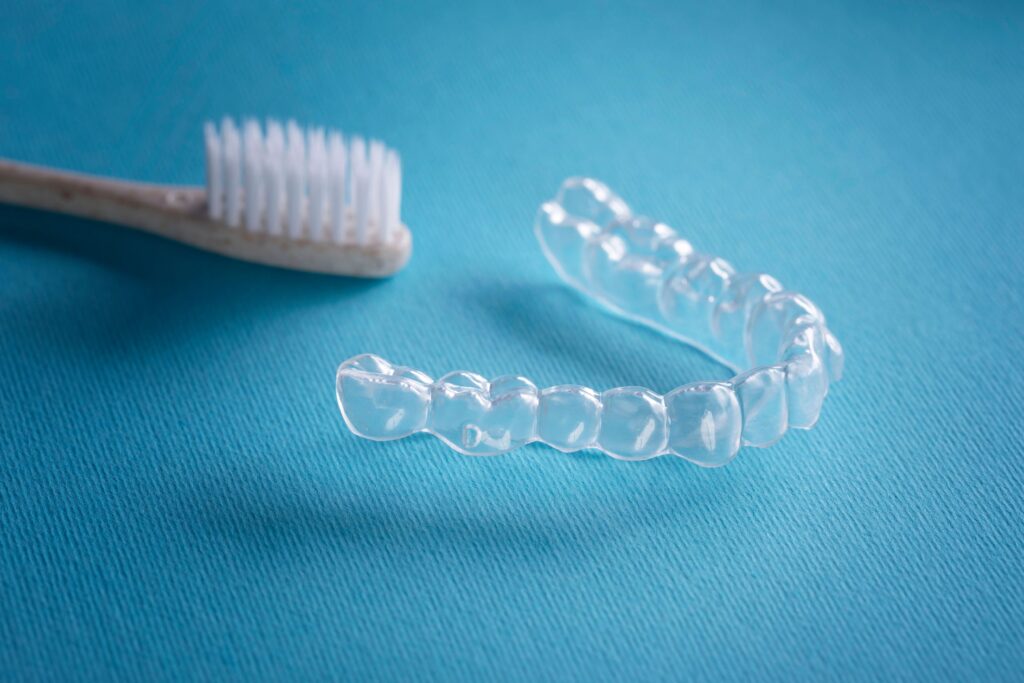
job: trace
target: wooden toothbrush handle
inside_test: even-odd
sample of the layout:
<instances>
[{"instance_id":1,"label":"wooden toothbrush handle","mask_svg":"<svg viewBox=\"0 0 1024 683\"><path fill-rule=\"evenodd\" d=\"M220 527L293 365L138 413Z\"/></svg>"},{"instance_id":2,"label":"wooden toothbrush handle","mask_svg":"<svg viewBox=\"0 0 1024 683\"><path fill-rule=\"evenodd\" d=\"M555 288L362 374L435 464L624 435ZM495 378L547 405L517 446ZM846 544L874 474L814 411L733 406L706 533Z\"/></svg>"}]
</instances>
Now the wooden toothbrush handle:
<instances>
[{"instance_id":1,"label":"wooden toothbrush handle","mask_svg":"<svg viewBox=\"0 0 1024 683\"><path fill-rule=\"evenodd\" d=\"M206 209L206 192L200 187L155 185L104 178L0 159L0 202L60 213L133 227L172 237L170 227L186 218L203 219Z\"/></svg>"}]
</instances>

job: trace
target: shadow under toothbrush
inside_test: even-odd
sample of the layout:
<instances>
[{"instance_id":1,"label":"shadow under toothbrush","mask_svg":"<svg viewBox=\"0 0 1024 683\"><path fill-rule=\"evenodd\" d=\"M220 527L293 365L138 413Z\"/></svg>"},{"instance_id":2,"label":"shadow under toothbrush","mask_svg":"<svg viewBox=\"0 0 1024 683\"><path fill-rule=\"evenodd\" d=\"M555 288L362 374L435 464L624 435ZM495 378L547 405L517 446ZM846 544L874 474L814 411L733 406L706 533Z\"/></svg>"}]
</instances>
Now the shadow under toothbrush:
<instances>
[{"instance_id":1,"label":"shadow under toothbrush","mask_svg":"<svg viewBox=\"0 0 1024 683\"><path fill-rule=\"evenodd\" d=\"M102 298L97 293L74 288L75 275L57 279L57 286L64 286L61 296L36 297L22 308L18 303L28 297L12 276L0 281L0 296L20 310L6 322L36 328L56 324L70 308L90 307L89 324L74 327L74 346L59 351L86 352L94 357L113 352L128 338L132 343L165 345L223 324L227 317L254 314L271 309L285 310L334 303L371 290L385 281L333 276L271 268L227 258L155 236L113 225L31 209L0 205L0 244L52 254L54 258L66 258L79 268L89 264L109 274L109 289Z\"/></svg>"}]
</instances>

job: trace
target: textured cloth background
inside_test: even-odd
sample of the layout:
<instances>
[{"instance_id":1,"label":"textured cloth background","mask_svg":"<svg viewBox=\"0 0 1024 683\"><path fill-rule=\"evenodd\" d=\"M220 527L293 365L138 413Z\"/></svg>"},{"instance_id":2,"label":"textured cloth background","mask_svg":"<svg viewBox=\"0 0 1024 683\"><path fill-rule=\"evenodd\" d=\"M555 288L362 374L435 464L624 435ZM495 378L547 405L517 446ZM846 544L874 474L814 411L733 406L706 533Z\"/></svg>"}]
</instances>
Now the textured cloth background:
<instances>
[{"instance_id":1,"label":"textured cloth background","mask_svg":"<svg viewBox=\"0 0 1024 683\"><path fill-rule=\"evenodd\" d=\"M409 268L391 281L371 283L283 272L237 263L130 231L6 207L0 210L0 679L604 680L814 678L990 680L1020 678L1024 640L1022 521L1022 218L1024 214L1024 13L1018 3L879 3L698 6L694 4L512 3L459 7L418 2L384 7L255 3L251 10L190 1L151 7L99 1L64 7L43 2L6 3L0 28L0 156L155 182L202 183L201 122L224 113L287 116L382 137L404 154L406 219L416 238ZM728 374L695 352L605 315L566 290L547 267L530 232L534 212L567 175L584 173L606 180L638 210L674 224L697 245L746 269L767 271L820 304L848 353L847 377L831 392L819 426L708 472L669 457L638 465L532 447L499 458L462 458L428 437L377 445L348 435L334 403L334 370L343 359L368 350L437 375L453 369L526 374L539 383L642 384L659 390Z\"/></svg>"}]
</instances>

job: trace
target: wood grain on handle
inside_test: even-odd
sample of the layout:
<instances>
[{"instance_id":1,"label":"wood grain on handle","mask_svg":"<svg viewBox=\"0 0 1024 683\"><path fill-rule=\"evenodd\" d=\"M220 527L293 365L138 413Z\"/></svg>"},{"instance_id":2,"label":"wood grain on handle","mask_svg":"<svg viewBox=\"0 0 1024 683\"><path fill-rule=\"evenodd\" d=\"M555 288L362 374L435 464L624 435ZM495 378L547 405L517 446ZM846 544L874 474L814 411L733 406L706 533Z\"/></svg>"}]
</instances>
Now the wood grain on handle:
<instances>
[{"instance_id":1,"label":"wood grain on handle","mask_svg":"<svg viewBox=\"0 0 1024 683\"><path fill-rule=\"evenodd\" d=\"M202 187L158 185L102 178L0 159L0 202L70 215L139 229L223 255L260 264L305 271L361 277L385 277L399 270L408 260L411 250L411 234L403 224L391 243L362 245L353 243L318 242L250 232L241 227L232 228L207 216L206 191Z\"/></svg>"}]
</instances>

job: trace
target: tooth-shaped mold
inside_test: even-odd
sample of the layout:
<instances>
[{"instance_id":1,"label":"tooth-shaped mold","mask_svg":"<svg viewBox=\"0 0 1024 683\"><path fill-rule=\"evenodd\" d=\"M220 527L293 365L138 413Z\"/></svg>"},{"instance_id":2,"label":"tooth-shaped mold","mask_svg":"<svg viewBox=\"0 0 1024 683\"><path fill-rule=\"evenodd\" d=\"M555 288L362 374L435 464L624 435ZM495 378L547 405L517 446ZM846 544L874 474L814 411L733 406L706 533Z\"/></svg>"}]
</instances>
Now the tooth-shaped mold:
<instances>
[{"instance_id":1,"label":"tooth-shaped mold","mask_svg":"<svg viewBox=\"0 0 1024 683\"><path fill-rule=\"evenodd\" d=\"M632 302L634 314L648 316L656 311L656 295L661 283L662 270L649 257L632 253L625 237L613 232L607 232L589 241L585 249L583 272L584 278L591 284L592 294L621 312L627 312Z\"/></svg>"},{"instance_id":2,"label":"tooth-shaped mold","mask_svg":"<svg viewBox=\"0 0 1024 683\"><path fill-rule=\"evenodd\" d=\"M471 455L493 455L517 448L534 437L538 398L536 386L524 378L512 376L500 378L491 382L477 374L465 372L453 372L439 379L431 388L431 409L429 427L431 431L458 451Z\"/></svg>"},{"instance_id":3,"label":"tooth-shaped mold","mask_svg":"<svg viewBox=\"0 0 1024 683\"><path fill-rule=\"evenodd\" d=\"M782 290L782 286L771 276L763 274L743 274L732 277L729 284L712 311L711 326L711 336L718 348L721 356L732 367L743 367L747 362L746 326L752 311L767 295Z\"/></svg>"},{"instance_id":4,"label":"tooth-shaped mold","mask_svg":"<svg viewBox=\"0 0 1024 683\"><path fill-rule=\"evenodd\" d=\"M844 367L844 352L841 345L836 337L830 332L825 330L825 361L829 371L829 376L830 382L836 382L840 380L842 376Z\"/></svg>"},{"instance_id":5,"label":"tooth-shaped mold","mask_svg":"<svg viewBox=\"0 0 1024 683\"><path fill-rule=\"evenodd\" d=\"M684 262L692 257L694 250L690 242L677 236L673 233L666 236L658 243L652 256L653 262L664 272L672 269L678 264Z\"/></svg>"},{"instance_id":6,"label":"tooth-shaped mold","mask_svg":"<svg viewBox=\"0 0 1024 683\"><path fill-rule=\"evenodd\" d=\"M659 310L668 326L682 336L686 336L694 343L703 348L713 349L720 345L714 333L714 313L718 306L730 293L730 285L735 272L732 266L722 259L701 254L694 254L667 270L659 294Z\"/></svg>"},{"instance_id":7,"label":"tooth-shaped mold","mask_svg":"<svg viewBox=\"0 0 1024 683\"><path fill-rule=\"evenodd\" d=\"M648 260L656 256L662 259L661 249L667 240L676 241L676 232L667 225L644 216L629 216L618 218L607 225L606 233L622 237L628 245L628 249L631 254Z\"/></svg>"},{"instance_id":8,"label":"tooth-shaped mold","mask_svg":"<svg viewBox=\"0 0 1024 683\"><path fill-rule=\"evenodd\" d=\"M784 435L788 427L788 408L786 398L786 366L776 365L757 368L732 379L743 413L742 441L745 446L766 447L772 445Z\"/></svg>"},{"instance_id":9,"label":"tooth-shaped mold","mask_svg":"<svg viewBox=\"0 0 1024 683\"><path fill-rule=\"evenodd\" d=\"M385 360L372 354L365 354L351 359L342 364L337 372L336 385L339 407L350 430L366 438L381 440L402 438L425 428L430 404L430 392L431 378L420 372L399 366L393 366Z\"/></svg>"},{"instance_id":10,"label":"tooth-shaped mold","mask_svg":"<svg viewBox=\"0 0 1024 683\"><path fill-rule=\"evenodd\" d=\"M519 376L505 376L492 381L490 388L492 399L492 407L487 420L483 428L490 443L501 452L517 448L534 439L537 429L537 413L539 401L539 393L537 387L527 378Z\"/></svg>"},{"instance_id":11,"label":"tooth-shaped mold","mask_svg":"<svg viewBox=\"0 0 1024 683\"><path fill-rule=\"evenodd\" d=\"M555 198L541 205L534 228L544 253L563 280L623 316L690 344L739 373L730 382L702 382L685 385L663 396L640 387L621 387L599 394L586 387L567 385L539 390L527 379L513 375L490 381L475 373L455 372L434 381L421 372L391 364L371 354L345 361L338 370L337 395L347 425L357 434L376 439L398 438L419 431L432 433L461 453L477 455L499 454L536 440L566 452L595 447L621 460L643 460L670 453L707 467L722 466L734 458L741 444L766 447L779 439L788 428L809 429L817 420L829 386L843 375L844 352L818 308L804 296L787 290L769 275L738 273L726 260L698 252L668 225L633 215L625 203L602 183L588 178L569 178Z\"/></svg>"},{"instance_id":12,"label":"tooth-shaped mold","mask_svg":"<svg viewBox=\"0 0 1024 683\"><path fill-rule=\"evenodd\" d=\"M584 287L583 264L583 252L589 240L600 235L601 230L598 225L589 220L570 215L561 206L554 202L547 202L540 207L536 223L536 234L548 259L553 265L564 280L579 288Z\"/></svg>"},{"instance_id":13,"label":"tooth-shaped mold","mask_svg":"<svg viewBox=\"0 0 1024 683\"><path fill-rule=\"evenodd\" d=\"M573 177L564 181L553 202L563 208L569 215L592 222L603 228L613 222L631 217L632 213L626 203L603 183L591 178Z\"/></svg>"},{"instance_id":14,"label":"tooth-shaped mold","mask_svg":"<svg viewBox=\"0 0 1024 683\"><path fill-rule=\"evenodd\" d=\"M789 423L792 428L809 429L815 425L819 417L828 386L824 367L819 358L808 353L786 363L786 391Z\"/></svg>"},{"instance_id":15,"label":"tooth-shaped mold","mask_svg":"<svg viewBox=\"0 0 1024 683\"><path fill-rule=\"evenodd\" d=\"M671 427L667 446L671 453L705 467L718 467L726 464L734 458L740 446L742 423L742 414L738 399L730 384L718 382L702 382L683 386L666 395L664 400Z\"/></svg>"},{"instance_id":16,"label":"tooth-shaped mold","mask_svg":"<svg viewBox=\"0 0 1024 683\"><path fill-rule=\"evenodd\" d=\"M752 309L748 320L746 333L747 337L748 360L751 366L763 365L777 361L786 348L785 337L797 319L824 324L824 316L816 306L807 298L797 293L788 291L778 291L766 295L759 304Z\"/></svg>"},{"instance_id":17,"label":"tooth-shaped mold","mask_svg":"<svg viewBox=\"0 0 1024 683\"><path fill-rule=\"evenodd\" d=\"M537 419L537 435L538 439L564 452L570 452L593 447L596 441L601 420L602 405L600 395L586 387L571 385L564 385L547 388L540 392Z\"/></svg>"},{"instance_id":18,"label":"tooth-shaped mold","mask_svg":"<svg viewBox=\"0 0 1024 683\"><path fill-rule=\"evenodd\" d=\"M794 324L783 354L786 372L786 388L789 424L792 428L809 429L817 422L823 402L829 387L828 371L822 360L822 351L825 347L824 335L820 325L809 317L800 317Z\"/></svg>"},{"instance_id":19,"label":"tooth-shaped mold","mask_svg":"<svg viewBox=\"0 0 1024 683\"><path fill-rule=\"evenodd\" d=\"M564 182L555 199L541 205L535 225L535 233L547 258L563 279L579 288L585 288L586 278L583 273L584 251L591 240L599 238L611 223L629 218L631 214L627 205L601 182L588 178L570 178Z\"/></svg>"},{"instance_id":20,"label":"tooth-shaped mold","mask_svg":"<svg viewBox=\"0 0 1024 683\"><path fill-rule=\"evenodd\" d=\"M665 405L662 397L642 387L621 387L604 392L602 396L603 407L598 442L601 448L611 456L624 460L643 460L663 454L667 436L667 418Z\"/></svg>"},{"instance_id":21,"label":"tooth-shaped mold","mask_svg":"<svg viewBox=\"0 0 1024 683\"><path fill-rule=\"evenodd\" d=\"M440 378L431 388L431 400L432 408L429 420L430 430L454 448L464 453L475 454L482 442L479 426L490 407L488 381L475 373L461 372L452 372Z\"/></svg>"},{"instance_id":22,"label":"tooth-shaped mold","mask_svg":"<svg viewBox=\"0 0 1024 683\"><path fill-rule=\"evenodd\" d=\"M689 258L694 250L686 240L679 239L670 227L645 217L620 218L612 222L598 235L591 237L584 248L582 276L589 285L587 292L617 312L630 318L651 319L659 317L659 295L666 270Z\"/></svg>"}]
</instances>

